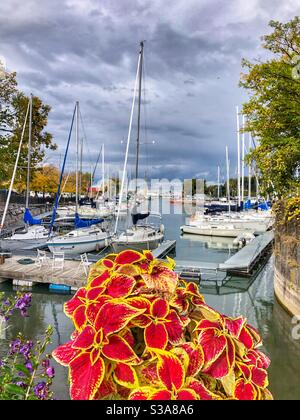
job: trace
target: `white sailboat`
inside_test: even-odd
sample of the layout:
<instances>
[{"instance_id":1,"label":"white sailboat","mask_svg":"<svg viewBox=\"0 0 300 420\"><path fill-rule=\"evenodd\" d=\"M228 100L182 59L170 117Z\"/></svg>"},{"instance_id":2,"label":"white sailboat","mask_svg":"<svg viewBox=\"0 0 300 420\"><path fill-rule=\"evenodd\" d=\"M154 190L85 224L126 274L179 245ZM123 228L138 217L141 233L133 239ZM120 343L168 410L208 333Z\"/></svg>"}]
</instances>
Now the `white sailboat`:
<instances>
[{"instance_id":1,"label":"white sailboat","mask_svg":"<svg viewBox=\"0 0 300 420\"><path fill-rule=\"evenodd\" d=\"M164 229L162 225L158 227L148 224L138 224L138 220L143 220L150 216L150 213L138 214L137 205L137 183L139 171L139 159L140 137L141 98L142 85L143 65L144 43L140 42L140 47L135 85L128 133L127 142L124 165L118 210L116 219L115 234L112 244L114 252L119 252L125 249L143 250L144 249L151 250L157 248L164 238ZM138 116L137 133L136 156L136 188L132 214L133 222L132 227L118 235L117 232L121 210L124 188L126 168L127 164L130 140L133 115L137 88L138 84Z\"/></svg>"},{"instance_id":2,"label":"white sailboat","mask_svg":"<svg viewBox=\"0 0 300 420\"><path fill-rule=\"evenodd\" d=\"M82 221L78 213L79 204L78 199L78 147L79 125L79 103L76 102L73 119L76 111L76 192L75 221L77 228L64 235L49 238L47 245L51 252L63 252L66 254L79 254L89 252L96 251L107 246L111 235L107 230L98 225L104 221L98 220ZM52 218L54 223L57 208L58 198L56 205L54 208L54 214ZM60 186L58 186L57 196L60 196ZM73 124L73 120L72 122L71 131Z\"/></svg>"},{"instance_id":3,"label":"white sailboat","mask_svg":"<svg viewBox=\"0 0 300 420\"><path fill-rule=\"evenodd\" d=\"M31 147L32 145L32 108L33 104L32 95L30 97L23 127L16 160L8 195L2 218L0 229L0 234L3 229L9 204L16 173L22 145L26 127L28 116L29 115L28 151L26 200L26 207L24 220L27 222L26 226L22 229L18 230L10 236L1 239L0 246L3 251L13 251L19 249L33 249L45 245L48 235L48 231L45 227L40 225L40 221L32 217L29 210L30 182ZM35 224L31 225L30 226L30 221Z\"/></svg>"}]
</instances>

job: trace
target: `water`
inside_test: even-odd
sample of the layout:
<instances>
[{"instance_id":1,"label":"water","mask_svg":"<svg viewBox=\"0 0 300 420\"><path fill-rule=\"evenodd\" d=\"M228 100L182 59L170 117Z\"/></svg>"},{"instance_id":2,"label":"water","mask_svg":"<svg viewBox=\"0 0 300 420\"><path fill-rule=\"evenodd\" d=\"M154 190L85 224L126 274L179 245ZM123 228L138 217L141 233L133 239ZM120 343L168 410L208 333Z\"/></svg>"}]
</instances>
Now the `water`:
<instances>
[{"instance_id":1,"label":"water","mask_svg":"<svg viewBox=\"0 0 300 420\"><path fill-rule=\"evenodd\" d=\"M273 263L271 259L253 282L246 279L230 278L220 286L213 281L205 283L201 290L205 296L207 303L222 312L232 316L244 315L252 325L259 329L264 341L264 350L272 360L269 370L270 389L276 399L300 399L300 340L293 340L291 335L292 325L290 317L275 300L273 290ZM34 289L30 318L24 319L15 316L11 319L7 333L7 340L0 340L0 354L6 350L9 340L14 338L20 330L30 339L36 339L49 324L54 326L53 342L48 351L50 351L58 345L68 341L73 330L72 322L63 314L63 304L71 297L68 295L50 294L46 287L40 286ZM218 242L189 236L181 237L179 227L185 223L185 215L172 214L163 216L167 239L177 239L176 255L178 259L221 262L226 260L233 250L229 241L221 240L223 246L228 248L218 248ZM53 388L58 399L68 399L68 378L67 369L55 363L56 373ZM13 293L11 286L7 283L0 285L0 290L4 290L8 293Z\"/></svg>"}]
</instances>

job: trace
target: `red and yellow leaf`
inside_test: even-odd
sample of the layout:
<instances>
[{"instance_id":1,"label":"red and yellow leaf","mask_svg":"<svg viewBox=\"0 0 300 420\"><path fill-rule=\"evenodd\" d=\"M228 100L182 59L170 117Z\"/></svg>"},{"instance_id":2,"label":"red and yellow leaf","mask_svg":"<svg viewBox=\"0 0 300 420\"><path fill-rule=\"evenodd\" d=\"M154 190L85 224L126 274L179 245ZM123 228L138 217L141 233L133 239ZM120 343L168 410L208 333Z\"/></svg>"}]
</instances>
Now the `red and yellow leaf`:
<instances>
[{"instance_id":1,"label":"red and yellow leaf","mask_svg":"<svg viewBox=\"0 0 300 420\"><path fill-rule=\"evenodd\" d=\"M252 382L256 385L261 388L266 388L268 385L268 378L267 371L263 369L254 367L251 370L251 376Z\"/></svg>"},{"instance_id":2,"label":"red and yellow leaf","mask_svg":"<svg viewBox=\"0 0 300 420\"><path fill-rule=\"evenodd\" d=\"M144 249L143 253L147 260L152 261L154 260L154 257L151 251L145 250Z\"/></svg>"},{"instance_id":3,"label":"red and yellow leaf","mask_svg":"<svg viewBox=\"0 0 300 420\"><path fill-rule=\"evenodd\" d=\"M159 298L158 298L154 300L151 305L150 312L151 316L155 318L165 318L166 316L169 312L169 307L168 303L165 299Z\"/></svg>"},{"instance_id":4,"label":"red and yellow leaf","mask_svg":"<svg viewBox=\"0 0 300 420\"><path fill-rule=\"evenodd\" d=\"M199 343L202 347L204 354L205 362L205 366L209 366L215 361L223 354L226 347L227 343L226 337L217 330L210 328L206 330L203 330L199 336ZM226 354L225 357L226 359Z\"/></svg>"},{"instance_id":5,"label":"red and yellow leaf","mask_svg":"<svg viewBox=\"0 0 300 420\"><path fill-rule=\"evenodd\" d=\"M157 349L165 349L168 342L168 334L165 325L162 323L158 323L156 324L152 322L152 323L147 326L144 331L144 337L145 343L148 348Z\"/></svg>"},{"instance_id":6,"label":"red and yellow leaf","mask_svg":"<svg viewBox=\"0 0 300 420\"><path fill-rule=\"evenodd\" d=\"M248 349L252 349L254 346L254 342L252 336L249 331L246 327L243 327L241 330L240 334L238 338L245 346Z\"/></svg>"},{"instance_id":7,"label":"red and yellow leaf","mask_svg":"<svg viewBox=\"0 0 300 420\"><path fill-rule=\"evenodd\" d=\"M117 364L114 370L114 378L117 383L127 388L137 388L139 385L138 377L134 367L124 363L117 363Z\"/></svg>"},{"instance_id":8,"label":"red and yellow leaf","mask_svg":"<svg viewBox=\"0 0 300 420\"><path fill-rule=\"evenodd\" d=\"M241 380L238 380L235 387L234 396L239 400L255 400L256 398L257 393L254 386L249 382L248 382L243 379L239 379Z\"/></svg>"},{"instance_id":9,"label":"red and yellow leaf","mask_svg":"<svg viewBox=\"0 0 300 420\"><path fill-rule=\"evenodd\" d=\"M103 273L96 277L91 280L88 285L88 288L92 288L96 287L103 286L105 283L110 277L109 271L107 270L106 269Z\"/></svg>"},{"instance_id":10,"label":"red and yellow leaf","mask_svg":"<svg viewBox=\"0 0 300 420\"><path fill-rule=\"evenodd\" d=\"M121 275L113 276L107 284L106 294L112 297L113 298L122 298L128 296L132 291L135 285L135 281L133 277L130 277L123 274L119 274Z\"/></svg>"},{"instance_id":11,"label":"red and yellow leaf","mask_svg":"<svg viewBox=\"0 0 300 420\"><path fill-rule=\"evenodd\" d=\"M131 393L128 398L130 400L146 400L150 397L153 392L153 389L150 387L144 386L146 387L142 387L131 392Z\"/></svg>"},{"instance_id":12,"label":"red and yellow leaf","mask_svg":"<svg viewBox=\"0 0 300 420\"><path fill-rule=\"evenodd\" d=\"M167 293L171 295L174 293L178 282L178 277L176 273L172 271L168 268L164 266L154 266L152 269L151 274L147 273L142 274L142 277L146 284L148 288L153 289L157 291Z\"/></svg>"},{"instance_id":13,"label":"red and yellow leaf","mask_svg":"<svg viewBox=\"0 0 300 420\"><path fill-rule=\"evenodd\" d=\"M77 308L85 303L86 299L86 293L87 293L85 288L80 288L70 300L64 304L64 310L65 314L69 317L73 317L72 316L74 312Z\"/></svg>"},{"instance_id":14,"label":"red and yellow leaf","mask_svg":"<svg viewBox=\"0 0 300 420\"><path fill-rule=\"evenodd\" d=\"M178 390L183 387L185 375L184 368L178 357L173 354L169 352L162 351L157 352L159 361L158 360L157 369L158 375L161 381L167 389L171 391L174 389Z\"/></svg>"},{"instance_id":15,"label":"red and yellow leaf","mask_svg":"<svg viewBox=\"0 0 300 420\"><path fill-rule=\"evenodd\" d=\"M80 350L72 348L73 341L70 341L56 348L52 353L53 358L60 364L64 366L69 366L70 362L77 357L80 352Z\"/></svg>"},{"instance_id":16,"label":"red and yellow leaf","mask_svg":"<svg viewBox=\"0 0 300 420\"><path fill-rule=\"evenodd\" d=\"M145 256L142 254L136 251L132 250L126 250L121 252L116 256L115 261L115 263L119 265L130 264L136 263L145 259Z\"/></svg>"},{"instance_id":17,"label":"red and yellow leaf","mask_svg":"<svg viewBox=\"0 0 300 420\"><path fill-rule=\"evenodd\" d=\"M151 393L150 399L153 400L171 400L172 398L172 394L169 390L165 389L162 389L157 391L152 394Z\"/></svg>"},{"instance_id":18,"label":"red and yellow leaf","mask_svg":"<svg viewBox=\"0 0 300 420\"><path fill-rule=\"evenodd\" d=\"M246 321L245 318L241 317L235 318L235 319L227 317L224 317L224 322L226 327L230 333L234 338L238 338L244 325Z\"/></svg>"},{"instance_id":19,"label":"red and yellow leaf","mask_svg":"<svg viewBox=\"0 0 300 420\"><path fill-rule=\"evenodd\" d=\"M179 346L184 349L188 355L189 357L189 363L187 369L187 376L191 377L197 375L203 366L204 364L204 355L203 351L201 347L189 342L184 343Z\"/></svg>"},{"instance_id":20,"label":"red and yellow leaf","mask_svg":"<svg viewBox=\"0 0 300 420\"><path fill-rule=\"evenodd\" d=\"M72 347L75 349L86 350L90 349L93 345L96 332L91 326L86 326L74 341Z\"/></svg>"},{"instance_id":21,"label":"red and yellow leaf","mask_svg":"<svg viewBox=\"0 0 300 420\"><path fill-rule=\"evenodd\" d=\"M137 362L138 358L134 351L125 340L121 337L117 335L109 336L109 342L102 347L102 354L107 358L113 361L120 362Z\"/></svg>"},{"instance_id":22,"label":"red and yellow leaf","mask_svg":"<svg viewBox=\"0 0 300 420\"><path fill-rule=\"evenodd\" d=\"M70 395L72 400L89 400L93 399L97 392L104 378L105 372L105 365L103 359L99 358L97 362L93 365L91 364L90 357L89 353L82 353L73 360L70 364Z\"/></svg>"},{"instance_id":23,"label":"red and yellow leaf","mask_svg":"<svg viewBox=\"0 0 300 420\"><path fill-rule=\"evenodd\" d=\"M177 394L177 400L197 400L198 398L197 394L193 389L183 388L179 390Z\"/></svg>"},{"instance_id":24,"label":"red and yellow leaf","mask_svg":"<svg viewBox=\"0 0 300 420\"><path fill-rule=\"evenodd\" d=\"M77 330L80 331L86 326L87 319L86 314L86 306L84 305L80 305L82 306L78 306L77 308L74 312L72 317L73 319L74 324Z\"/></svg>"},{"instance_id":25,"label":"red and yellow leaf","mask_svg":"<svg viewBox=\"0 0 300 420\"><path fill-rule=\"evenodd\" d=\"M133 307L125 303L106 302L101 308L95 320L95 329L98 330L103 327L104 336L117 332L126 326L129 321L135 317L143 313L145 311Z\"/></svg>"},{"instance_id":26,"label":"red and yellow leaf","mask_svg":"<svg viewBox=\"0 0 300 420\"><path fill-rule=\"evenodd\" d=\"M167 330L168 336L170 343L176 345L184 341L184 327L176 311L172 309L166 317L167 322L166 322L165 326Z\"/></svg>"}]
</instances>

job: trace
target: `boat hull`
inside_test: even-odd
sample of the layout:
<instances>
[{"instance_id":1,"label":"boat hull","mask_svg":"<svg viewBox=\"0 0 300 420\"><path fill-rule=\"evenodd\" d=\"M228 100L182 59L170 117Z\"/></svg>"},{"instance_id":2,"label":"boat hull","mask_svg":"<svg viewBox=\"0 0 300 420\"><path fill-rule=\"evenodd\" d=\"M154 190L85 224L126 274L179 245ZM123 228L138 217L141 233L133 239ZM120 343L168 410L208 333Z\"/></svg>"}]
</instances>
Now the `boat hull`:
<instances>
[{"instance_id":1,"label":"boat hull","mask_svg":"<svg viewBox=\"0 0 300 420\"><path fill-rule=\"evenodd\" d=\"M118 253L122 251L130 249L138 251L148 250L152 250L157 248L163 240L163 238L161 239L156 239L152 241L144 241L136 243L132 242L130 242L116 241L112 243L112 246L115 253Z\"/></svg>"},{"instance_id":2,"label":"boat hull","mask_svg":"<svg viewBox=\"0 0 300 420\"><path fill-rule=\"evenodd\" d=\"M181 226L182 233L186 233L205 236L224 237L235 238L239 235L245 232L245 229L239 229L233 228L235 229L217 228L201 227L187 225Z\"/></svg>"},{"instance_id":3,"label":"boat hull","mask_svg":"<svg viewBox=\"0 0 300 420\"><path fill-rule=\"evenodd\" d=\"M76 254L81 254L89 252L97 251L106 247L109 243L109 238L100 238L93 240L86 240L82 239L78 242L74 241L66 241L62 242L53 240L54 241L48 241L47 244L48 247L51 252L63 252L67 255Z\"/></svg>"},{"instance_id":4,"label":"boat hull","mask_svg":"<svg viewBox=\"0 0 300 420\"><path fill-rule=\"evenodd\" d=\"M42 239L12 239L6 238L8 239L2 239L0 242L0 247L2 251L7 251L9 252L17 250L21 250L41 248L41 247L46 246L47 241L48 240L44 238Z\"/></svg>"}]
</instances>

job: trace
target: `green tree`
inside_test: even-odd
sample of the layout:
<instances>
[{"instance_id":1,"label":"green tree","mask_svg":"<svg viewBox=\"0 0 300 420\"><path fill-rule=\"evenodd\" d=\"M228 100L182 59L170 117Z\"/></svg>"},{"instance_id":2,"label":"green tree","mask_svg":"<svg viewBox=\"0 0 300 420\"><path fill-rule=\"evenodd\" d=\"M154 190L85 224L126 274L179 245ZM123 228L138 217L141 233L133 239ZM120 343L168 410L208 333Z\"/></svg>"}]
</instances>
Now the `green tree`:
<instances>
[{"instance_id":1,"label":"green tree","mask_svg":"<svg viewBox=\"0 0 300 420\"><path fill-rule=\"evenodd\" d=\"M17 89L16 73L5 73L1 72L0 83L0 181L5 182L9 181L15 161L25 118L29 99L22 92ZM32 176L38 164L43 160L45 153L45 148L55 150L57 146L53 142L52 135L45 130L48 120L48 115L51 109L49 105L44 104L40 98L33 96L32 127L32 137L31 160ZM19 163L18 176L22 179L26 179L29 129L29 120L28 118Z\"/></svg>"},{"instance_id":2,"label":"green tree","mask_svg":"<svg viewBox=\"0 0 300 420\"><path fill-rule=\"evenodd\" d=\"M247 118L246 130L251 132L258 142L256 149L251 152L247 159L254 161L261 174L261 189L264 194L275 193L280 197L290 195L299 184L296 174L300 161L300 76L298 70L300 66L300 18L296 17L287 23L272 21L268 24L274 30L271 34L263 37L263 48L268 51L271 57L263 62L252 63L244 59L242 64L245 71L241 76L240 85L248 91L251 96L248 102L243 105L243 112Z\"/></svg>"}]
</instances>

